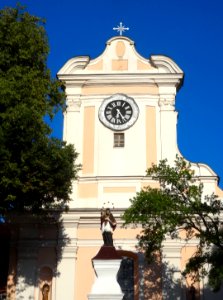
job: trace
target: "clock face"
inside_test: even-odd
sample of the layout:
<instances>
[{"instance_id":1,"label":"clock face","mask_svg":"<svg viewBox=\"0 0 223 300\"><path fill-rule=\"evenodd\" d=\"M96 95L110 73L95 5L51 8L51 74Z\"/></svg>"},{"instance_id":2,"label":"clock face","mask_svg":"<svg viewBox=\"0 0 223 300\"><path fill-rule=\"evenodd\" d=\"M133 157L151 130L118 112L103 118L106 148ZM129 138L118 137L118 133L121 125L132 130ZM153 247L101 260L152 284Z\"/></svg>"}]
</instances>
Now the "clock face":
<instances>
[{"instance_id":1,"label":"clock face","mask_svg":"<svg viewBox=\"0 0 223 300\"><path fill-rule=\"evenodd\" d=\"M114 130L124 130L130 127L134 124L138 117L139 110L138 107L133 98L127 97L126 95L120 94L116 94L104 100L102 104L99 109L99 118L102 123L107 127Z\"/></svg>"},{"instance_id":2,"label":"clock face","mask_svg":"<svg viewBox=\"0 0 223 300\"><path fill-rule=\"evenodd\" d=\"M112 124L119 125L127 123L131 118L133 114L133 110L131 106L127 101L123 100L114 100L110 102L109 102L105 108L105 110L104 112L106 120Z\"/></svg>"}]
</instances>

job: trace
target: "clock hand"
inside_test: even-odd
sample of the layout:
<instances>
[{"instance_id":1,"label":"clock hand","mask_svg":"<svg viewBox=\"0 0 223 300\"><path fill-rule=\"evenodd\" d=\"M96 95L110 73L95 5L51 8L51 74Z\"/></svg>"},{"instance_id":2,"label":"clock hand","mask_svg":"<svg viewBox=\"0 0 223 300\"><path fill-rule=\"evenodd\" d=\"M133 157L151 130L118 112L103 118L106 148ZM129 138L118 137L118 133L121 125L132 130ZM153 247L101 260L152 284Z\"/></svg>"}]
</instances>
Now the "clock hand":
<instances>
[{"instance_id":1,"label":"clock hand","mask_svg":"<svg viewBox=\"0 0 223 300\"><path fill-rule=\"evenodd\" d=\"M118 118L120 114L120 110L118 109L116 109L116 118Z\"/></svg>"},{"instance_id":2,"label":"clock hand","mask_svg":"<svg viewBox=\"0 0 223 300\"><path fill-rule=\"evenodd\" d=\"M125 118L122 114L119 109L116 109L117 113L116 117L118 117L120 115L123 121L124 119L125 121Z\"/></svg>"}]
</instances>

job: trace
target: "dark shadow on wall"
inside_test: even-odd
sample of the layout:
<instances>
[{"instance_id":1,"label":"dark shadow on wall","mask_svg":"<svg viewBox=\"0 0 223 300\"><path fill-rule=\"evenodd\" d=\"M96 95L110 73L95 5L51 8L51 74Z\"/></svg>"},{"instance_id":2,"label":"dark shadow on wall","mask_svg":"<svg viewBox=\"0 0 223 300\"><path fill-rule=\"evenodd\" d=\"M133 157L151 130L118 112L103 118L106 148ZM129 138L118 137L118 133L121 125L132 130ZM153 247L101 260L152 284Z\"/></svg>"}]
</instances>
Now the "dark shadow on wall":
<instances>
[{"instance_id":1,"label":"dark shadow on wall","mask_svg":"<svg viewBox=\"0 0 223 300\"><path fill-rule=\"evenodd\" d=\"M202 292L201 290L201 293L200 300L222 300L223 298L223 286L220 291L216 293L212 292L210 288L209 289L207 285L206 288L205 286Z\"/></svg>"},{"instance_id":2,"label":"dark shadow on wall","mask_svg":"<svg viewBox=\"0 0 223 300\"><path fill-rule=\"evenodd\" d=\"M185 289L181 281L182 277L181 276L180 271L176 270L174 267L167 263L162 263L162 282L163 298L167 300L178 299L186 299Z\"/></svg>"},{"instance_id":3,"label":"dark shadow on wall","mask_svg":"<svg viewBox=\"0 0 223 300\"><path fill-rule=\"evenodd\" d=\"M8 228L5 224L0 224L0 269L0 300L2 299L6 299L6 292L7 280L9 261L9 252L10 236L10 232Z\"/></svg>"},{"instance_id":4,"label":"dark shadow on wall","mask_svg":"<svg viewBox=\"0 0 223 300\"><path fill-rule=\"evenodd\" d=\"M223 289L217 293L212 292L208 286L205 286L202 282L201 285L205 287L200 290L199 284L195 284L187 285L181 273L172 266L167 263L161 263L159 255L153 263L149 264L144 263L144 293L140 295L139 300L223 300Z\"/></svg>"},{"instance_id":5,"label":"dark shadow on wall","mask_svg":"<svg viewBox=\"0 0 223 300\"><path fill-rule=\"evenodd\" d=\"M144 260L143 264L141 264L144 268L144 282L143 295L141 293L141 298L139 299L148 300L152 299L161 300L162 298L162 283L161 278L162 274L161 269L161 261L159 253L158 252L152 263L148 264L144 258ZM144 298L142 298L142 296L144 296Z\"/></svg>"},{"instance_id":6,"label":"dark shadow on wall","mask_svg":"<svg viewBox=\"0 0 223 300\"><path fill-rule=\"evenodd\" d=\"M14 216L7 222L0 224L0 238L3 233L3 228L7 227L8 259L5 255L5 263L7 260L7 267L6 265L4 275L0 276L3 283L1 288L7 291L7 299L14 299L15 295L21 295L18 299L23 299L22 292L34 286L40 289L44 284L46 282L52 283L52 278L44 279L44 270L49 269L48 273L55 277L60 276L60 274L57 270L57 264L61 261L63 252L65 246L69 245L70 241L65 232L61 217L61 213L53 213L48 216L36 217L28 215L18 216Z\"/></svg>"}]
</instances>

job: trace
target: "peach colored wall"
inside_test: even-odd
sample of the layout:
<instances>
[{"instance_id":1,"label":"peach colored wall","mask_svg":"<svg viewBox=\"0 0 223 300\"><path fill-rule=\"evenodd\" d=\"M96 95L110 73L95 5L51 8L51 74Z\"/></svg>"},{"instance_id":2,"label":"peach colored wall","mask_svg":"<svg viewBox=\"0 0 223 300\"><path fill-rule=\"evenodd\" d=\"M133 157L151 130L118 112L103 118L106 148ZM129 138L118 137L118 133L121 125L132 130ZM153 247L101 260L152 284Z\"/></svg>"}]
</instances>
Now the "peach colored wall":
<instances>
[{"instance_id":1,"label":"peach colored wall","mask_svg":"<svg viewBox=\"0 0 223 300\"><path fill-rule=\"evenodd\" d=\"M135 239L138 233L139 234L141 230L141 229L140 225L139 228L122 228L122 224L118 224L116 229L113 234L113 239ZM78 239L90 239L94 238L94 240L101 240L102 242L102 237L100 227L100 222L98 222L98 227L92 228L79 228L78 231L77 235Z\"/></svg>"},{"instance_id":2,"label":"peach colored wall","mask_svg":"<svg viewBox=\"0 0 223 300\"><path fill-rule=\"evenodd\" d=\"M87 296L90 292L94 281L95 275L94 270L92 264L92 258L95 257L99 250L99 247L79 247L78 250L78 254L77 252L78 258L76 264L76 271L75 292L75 299L80 300L88 300Z\"/></svg>"},{"instance_id":3,"label":"peach colored wall","mask_svg":"<svg viewBox=\"0 0 223 300\"><path fill-rule=\"evenodd\" d=\"M96 183L79 183L78 186L78 197L81 198L88 198L97 197L98 195L98 184Z\"/></svg>"},{"instance_id":4,"label":"peach colored wall","mask_svg":"<svg viewBox=\"0 0 223 300\"><path fill-rule=\"evenodd\" d=\"M142 188L146 187L150 186L148 187L155 188L159 188L160 187L159 182L155 182L147 181L149 182L143 181L141 185Z\"/></svg>"},{"instance_id":5,"label":"peach colored wall","mask_svg":"<svg viewBox=\"0 0 223 300\"><path fill-rule=\"evenodd\" d=\"M120 58L124 56L126 49L125 45L123 41L118 41L116 45L116 55Z\"/></svg>"},{"instance_id":6,"label":"peach colored wall","mask_svg":"<svg viewBox=\"0 0 223 300\"><path fill-rule=\"evenodd\" d=\"M151 167L152 165L152 163L156 163L157 161L157 154L156 135L156 111L155 107L146 106L146 159L147 168Z\"/></svg>"},{"instance_id":7,"label":"peach colored wall","mask_svg":"<svg viewBox=\"0 0 223 300\"><path fill-rule=\"evenodd\" d=\"M119 223L116 229L113 234L113 239L136 239L136 237L141 231L141 227L139 225L139 228L121 228L121 224L120 226ZM135 244L137 244L137 240L135 242Z\"/></svg>"},{"instance_id":8,"label":"peach colored wall","mask_svg":"<svg viewBox=\"0 0 223 300\"><path fill-rule=\"evenodd\" d=\"M181 263L181 271L183 271L189 258L193 256L196 251L197 248L194 246L184 246L186 247L182 247L181 252L181 258L182 256Z\"/></svg>"},{"instance_id":9,"label":"peach colored wall","mask_svg":"<svg viewBox=\"0 0 223 300\"><path fill-rule=\"evenodd\" d=\"M220 188L220 187L216 185L216 191L215 192L218 197L223 197L223 190L221 189Z\"/></svg>"},{"instance_id":10,"label":"peach colored wall","mask_svg":"<svg viewBox=\"0 0 223 300\"><path fill-rule=\"evenodd\" d=\"M120 59L116 60L112 60L112 70L115 71L121 71L128 70L128 60L124 59Z\"/></svg>"},{"instance_id":11,"label":"peach colored wall","mask_svg":"<svg viewBox=\"0 0 223 300\"><path fill-rule=\"evenodd\" d=\"M155 86L141 85L140 84L136 86L127 85L117 86L111 86L113 85L107 86L96 87L94 86L87 86L83 87L82 92L83 95L89 95L108 94L122 93L127 94L151 94L155 95L159 93L157 86L153 85Z\"/></svg>"},{"instance_id":12,"label":"peach colored wall","mask_svg":"<svg viewBox=\"0 0 223 300\"><path fill-rule=\"evenodd\" d=\"M94 238L94 240L98 240L103 238L102 237L100 229L100 223L98 220L98 226L94 228L91 228L87 227L89 228L82 227L84 228L79 228L77 234L77 238L81 240L82 239L90 239ZM99 217L100 219L100 216Z\"/></svg>"},{"instance_id":13,"label":"peach colored wall","mask_svg":"<svg viewBox=\"0 0 223 300\"><path fill-rule=\"evenodd\" d=\"M144 273L144 299L147 300L161 300L163 299L162 294L162 289L161 270L161 257L159 253L158 253L156 258L152 264L146 264L145 262L144 268L145 266Z\"/></svg>"},{"instance_id":14,"label":"peach colored wall","mask_svg":"<svg viewBox=\"0 0 223 300\"><path fill-rule=\"evenodd\" d=\"M95 126L95 107L85 107L84 112L84 129L83 136L85 137L83 141L83 160L82 173L85 174L92 174L94 171L94 146Z\"/></svg>"},{"instance_id":15,"label":"peach colored wall","mask_svg":"<svg viewBox=\"0 0 223 300\"><path fill-rule=\"evenodd\" d=\"M182 247L181 252L181 258L182 256L181 263L181 270L182 272L185 268L187 262L189 258L193 256L197 249L195 246L185 246L187 247ZM199 282L197 282L193 283L192 278L188 275L186 278L185 282L187 290L186 293L187 293L189 289L192 285L196 288L197 294L196 292L197 296L196 299L200 299L200 286Z\"/></svg>"},{"instance_id":16,"label":"peach colored wall","mask_svg":"<svg viewBox=\"0 0 223 300\"><path fill-rule=\"evenodd\" d=\"M103 190L104 193L135 193L136 191L136 187L104 187Z\"/></svg>"}]
</instances>

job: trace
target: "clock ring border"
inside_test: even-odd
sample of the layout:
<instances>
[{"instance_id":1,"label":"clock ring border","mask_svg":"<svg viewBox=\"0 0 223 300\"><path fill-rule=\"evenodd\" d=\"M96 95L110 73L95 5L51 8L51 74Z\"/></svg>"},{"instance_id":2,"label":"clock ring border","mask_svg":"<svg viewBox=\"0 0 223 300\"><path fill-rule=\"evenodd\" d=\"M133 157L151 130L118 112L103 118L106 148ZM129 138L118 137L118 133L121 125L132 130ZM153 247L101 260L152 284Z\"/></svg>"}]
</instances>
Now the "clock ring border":
<instances>
[{"instance_id":1,"label":"clock ring border","mask_svg":"<svg viewBox=\"0 0 223 300\"><path fill-rule=\"evenodd\" d=\"M122 131L127 129L134 125L134 124L137 120L139 115L139 108L137 104L133 98L128 96L124 94L117 93L107 98L105 98L99 108L98 115L98 117L102 124L108 128L117 131ZM110 123L105 117L104 110L105 112L105 108L111 101L122 100L127 102L131 105L133 112L132 116L128 122L119 125Z\"/></svg>"}]
</instances>

